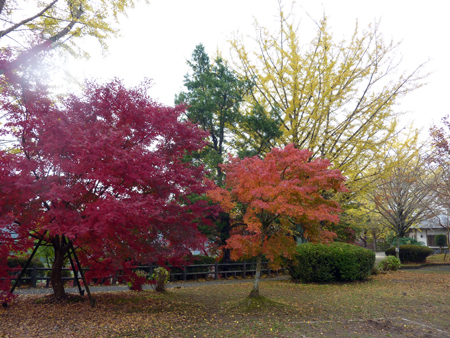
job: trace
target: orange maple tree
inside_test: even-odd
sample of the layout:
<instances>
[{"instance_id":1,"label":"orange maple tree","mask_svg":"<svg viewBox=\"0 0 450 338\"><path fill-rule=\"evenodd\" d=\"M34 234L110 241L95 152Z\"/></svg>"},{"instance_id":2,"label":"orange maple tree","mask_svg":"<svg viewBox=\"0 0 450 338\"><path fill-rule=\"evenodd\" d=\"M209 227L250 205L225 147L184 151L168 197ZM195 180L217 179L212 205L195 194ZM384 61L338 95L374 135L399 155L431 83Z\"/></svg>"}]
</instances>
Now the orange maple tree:
<instances>
[{"instance_id":1,"label":"orange maple tree","mask_svg":"<svg viewBox=\"0 0 450 338\"><path fill-rule=\"evenodd\" d=\"M222 166L226 174L225 189L217 187L208 192L209 197L230 214L236 230L227 242L227 248L231 249L232 259L257 257L255 280L250 297L259 296L259 282L262 254L277 266L282 256L290 258L296 245L295 238L298 226L302 227L304 236L313 242L330 242L336 235L327 229L327 224L338 222L341 209L337 202L327 197L327 191L342 192L346 191L344 184L345 179L339 170L330 170L331 163L326 159L317 159L310 161L312 155L310 151L296 149L292 143L284 148L275 148L263 159L255 157L241 159L231 156L228 164Z\"/></svg>"}]
</instances>

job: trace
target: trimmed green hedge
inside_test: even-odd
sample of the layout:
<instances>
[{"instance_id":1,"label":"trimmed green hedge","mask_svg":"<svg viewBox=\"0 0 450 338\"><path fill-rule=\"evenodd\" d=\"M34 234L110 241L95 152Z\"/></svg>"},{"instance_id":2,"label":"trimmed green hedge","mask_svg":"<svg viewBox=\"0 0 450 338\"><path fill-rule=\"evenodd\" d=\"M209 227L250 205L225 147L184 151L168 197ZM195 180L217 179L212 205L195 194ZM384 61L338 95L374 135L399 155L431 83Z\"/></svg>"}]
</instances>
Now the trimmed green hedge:
<instances>
[{"instance_id":1,"label":"trimmed green hedge","mask_svg":"<svg viewBox=\"0 0 450 338\"><path fill-rule=\"evenodd\" d=\"M28 260L30 256L17 256L13 257L8 257L7 262L8 267L14 268L15 267L19 267L23 268ZM32 269L33 265L37 265L39 267L44 267L44 265L38 258L34 257L33 258L28 267Z\"/></svg>"},{"instance_id":2,"label":"trimmed green hedge","mask_svg":"<svg viewBox=\"0 0 450 338\"><path fill-rule=\"evenodd\" d=\"M416 245L423 246L425 245L421 242L416 240L416 239L408 237L400 237L399 240L399 245ZM396 246L397 244L397 240L395 237L391 242L390 246Z\"/></svg>"},{"instance_id":3,"label":"trimmed green hedge","mask_svg":"<svg viewBox=\"0 0 450 338\"><path fill-rule=\"evenodd\" d=\"M348 281L365 279L369 274L375 263L375 252L355 245L344 243L336 242L328 245L324 244L316 244L308 243L297 246L297 251L293 260L285 260L285 264L293 280L299 281L304 283L313 282L323 283L337 281Z\"/></svg>"},{"instance_id":4,"label":"trimmed green hedge","mask_svg":"<svg viewBox=\"0 0 450 338\"><path fill-rule=\"evenodd\" d=\"M433 254L433 250L429 248L424 246L412 245L400 245L400 249L399 256L401 262L407 262L420 263L425 262L427 257L432 254ZM394 256L396 255L395 251L395 247L391 247L385 251L386 256Z\"/></svg>"}]
</instances>

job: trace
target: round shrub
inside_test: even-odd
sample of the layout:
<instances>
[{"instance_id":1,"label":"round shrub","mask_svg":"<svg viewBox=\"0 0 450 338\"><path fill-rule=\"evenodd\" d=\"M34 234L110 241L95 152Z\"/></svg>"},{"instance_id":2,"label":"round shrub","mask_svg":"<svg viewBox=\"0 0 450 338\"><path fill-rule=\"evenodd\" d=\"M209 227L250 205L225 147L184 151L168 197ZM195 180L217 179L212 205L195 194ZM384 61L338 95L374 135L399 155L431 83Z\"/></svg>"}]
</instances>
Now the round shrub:
<instances>
[{"instance_id":1,"label":"round shrub","mask_svg":"<svg viewBox=\"0 0 450 338\"><path fill-rule=\"evenodd\" d=\"M447 236L443 234L440 234L435 236L435 244L440 247L441 252L442 254L442 247L447 246Z\"/></svg>"},{"instance_id":2,"label":"round shrub","mask_svg":"<svg viewBox=\"0 0 450 338\"><path fill-rule=\"evenodd\" d=\"M427 257L432 254L433 254L433 250L429 248L424 246L412 245L400 245L400 250L399 255L401 262L405 262L420 263L425 262ZM391 247L385 251L386 256L396 256L395 247Z\"/></svg>"},{"instance_id":3,"label":"round shrub","mask_svg":"<svg viewBox=\"0 0 450 338\"><path fill-rule=\"evenodd\" d=\"M151 277L151 278L155 283L155 284L154 288L156 292L165 292L166 290L166 286L169 282L170 277L170 273L164 268L163 267L159 267L154 270L154 271Z\"/></svg>"},{"instance_id":4,"label":"round shrub","mask_svg":"<svg viewBox=\"0 0 450 338\"><path fill-rule=\"evenodd\" d=\"M295 257L291 260L285 260L286 266L293 280L304 282L315 282L322 283L336 281L348 281L365 279L370 273L374 265L375 259L375 252L355 245L344 243L336 242L328 245L324 244L316 244L308 243L297 246Z\"/></svg>"},{"instance_id":5,"label":"round shrub","mask_svg":"<svg viewBox=\"0 0 450 338\"><path fill-rule=\"evenodd\" d=\"M397 257L393 256L387 256L386 258L379 262L379 268L383 271L396 271L400 269L401 263L399 259Z\"/></svg>"}]
</instances>

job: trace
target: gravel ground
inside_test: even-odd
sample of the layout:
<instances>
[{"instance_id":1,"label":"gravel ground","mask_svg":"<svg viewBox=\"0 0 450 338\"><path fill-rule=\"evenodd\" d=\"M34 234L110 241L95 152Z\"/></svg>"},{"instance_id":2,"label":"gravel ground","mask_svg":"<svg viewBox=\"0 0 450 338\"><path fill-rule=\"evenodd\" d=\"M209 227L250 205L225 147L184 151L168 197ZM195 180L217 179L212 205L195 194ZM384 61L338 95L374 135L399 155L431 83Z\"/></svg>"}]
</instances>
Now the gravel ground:
<instances>
[{"instance_id":1,"label":"gravel ground","mask_svg":"<svg viewBox=\"0 0 450 338\"><path fill-rule=\"evenodd\" d=\"M239 279L237 280L214 280L210 281L188 282L176 282L168 284L167 288L177 288L192 287L214 285L226 284L243 283L249 283L253 282L253 279ZM127 286L123 285L112 285L110 286L90 286L90 292L93 293L100 292L125 291L129 290ZM17 289L14 293L19 295L24 294L52 294L53 290L50 288L29 288L25 289ZM272 281L277 280L284 280L289 279L289 276L278 276L274 277L264 278L259 281L263 282L268 280ZM78 293L78 287L69 287L64 290L68 293ZM145 290L150 290L153 288L149 285L144 285L143 288Z\"/></svg>"}]
</instances>

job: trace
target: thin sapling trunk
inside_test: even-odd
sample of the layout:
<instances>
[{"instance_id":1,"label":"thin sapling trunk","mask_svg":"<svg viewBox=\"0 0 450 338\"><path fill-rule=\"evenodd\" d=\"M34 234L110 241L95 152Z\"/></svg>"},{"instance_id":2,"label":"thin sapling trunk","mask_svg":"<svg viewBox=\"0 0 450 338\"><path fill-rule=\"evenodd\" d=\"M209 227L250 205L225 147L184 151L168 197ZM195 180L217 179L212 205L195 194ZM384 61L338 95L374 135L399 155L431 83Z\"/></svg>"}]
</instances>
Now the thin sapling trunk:
<instances>
[{"instance_id":1,"label":"thin sapling trunk","mask_svg":"<svg viewBox=\"0 0 450 338\"><path fill-rule=\"evenodd\" d=\"M261 272L262 253L259 253L258 257L257 255L257 262L256 266L255 279L254 281L252 290L249 296L250 298L254 298L259 296L259 283Z\"/></svg>"}]
</instances>

